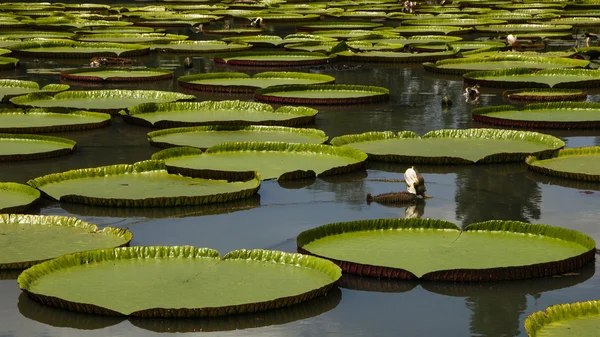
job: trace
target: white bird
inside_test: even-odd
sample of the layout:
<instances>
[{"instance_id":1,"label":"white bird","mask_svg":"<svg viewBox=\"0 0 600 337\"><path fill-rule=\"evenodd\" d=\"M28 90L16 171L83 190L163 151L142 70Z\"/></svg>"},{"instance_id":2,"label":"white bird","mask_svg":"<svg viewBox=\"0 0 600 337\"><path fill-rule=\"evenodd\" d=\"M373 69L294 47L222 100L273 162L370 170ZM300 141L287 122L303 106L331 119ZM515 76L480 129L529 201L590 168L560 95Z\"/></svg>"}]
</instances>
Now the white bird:
<instances>
[{"instance_id":1,"label":"white bird","mask_svg":"<svg viewBox=\"0 0 600 337\"><path fill-rule=\"evenodd\" d=\"M253 27L257 26L260 27L262 26L263 19L260 17L255 18L257 19L251 20L250 26L251 25Z\"/></svg>"},{"instance_id":2,"label":"white bird","mask_svg":"<svg viewBox=\"0 0 600 337\"><path fill-rule=\"evenodd\" d=\"M517 39L517 37L512 34L509 34L506 39L507 43L512 46L516 43Z\"/></svg>"},{"instance_id":3,"label":"white bird","mask_svg":"<svg viewBox=\"0 0 600 337\"><path fill-rule=\"evenodd\" d=\"M423 197L426 190L425 185L424 179L417 170L413 167L407 169L404 174L405 182L408 192Z\"/></svg>"}]
</instances>

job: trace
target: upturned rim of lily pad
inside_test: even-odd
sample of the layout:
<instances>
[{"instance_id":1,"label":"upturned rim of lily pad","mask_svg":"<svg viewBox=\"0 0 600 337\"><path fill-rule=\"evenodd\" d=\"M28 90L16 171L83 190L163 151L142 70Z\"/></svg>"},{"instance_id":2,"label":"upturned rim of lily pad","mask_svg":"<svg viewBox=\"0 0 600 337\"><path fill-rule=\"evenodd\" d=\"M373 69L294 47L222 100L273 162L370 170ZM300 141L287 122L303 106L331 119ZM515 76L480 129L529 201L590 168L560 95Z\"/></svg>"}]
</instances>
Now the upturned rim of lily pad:
<instances>
[{"instance_id":1,"label":"upturned rim of lily pad","mask_svg":"<svg viewBox=\"0 0 600 337\"><path fill-rule=\"evenodd\" d=\"M389 100L390 94L387 88L375 86L332 84L325 84L323 85L316 84L312 85L286 85L270 87L256 90L254 96L256 100L273 103L286 104L313 104L320 105L343 104L357 104L381 102ZM322 97L294 97L289 95L285 95L286 92L298 92L300 91L316 91L325 92L346 91L366 92L370 93L369 95L343 98L327 97L327 94Z\"/></svg>"},{"instance_id":2,"label":"upturned rim of lily pad","mask_svg":"<svg viewBox=\"0 0 600 337\"><path fill-rule=\"evenodd\" d=\"M591 174L572 171L552 169L541 165L542 162L549 162L558 158L564 159L566 157L575 156L579 158L589 156L599 158L600 156L600 146L587 146L589 147L569 148L565 148L558 151L550 158L545 158L534 156L529 156L525 161L529 170L539 173L551 176L587 182L600 183L600 173L596 174Z\"/></svg>"},{"instance_id":3,"label":"upturned rim of lily pad","mask_svg":"<svg viewBox=\"0 0 600 337\"><path fill-rule=\"evenodd\" d=\"M38 200L42 197L40 191L31 187L27 185L22 184L13 182L0 182L0 194L4 191L9 191L18 193L29 196L31 198L29 202L22 204L12 206L8 207L0 208L0 213L6 214L17 213L22 213L26 211L39 201ZM0 269L2 269L2 264L0 264Z\"/></svg>"},{"instance_id":4,"label":"upturned rim of lily pad","mask_svg":"<svg viewBox=\"0 0 600 337\"><path fill-rule=\"evenodd\" d=\"M74 81L112 82L128 82L151 81L159 81L171 79L173 78L173 72L169 70L154 68L138 68L132 69L116 68L103 67L99 68L81 68L61 71L60 76L62 79ZM137 76L120 76L121 73L155 73L153 74L141 74ZM111 76L95 76L94 73L104 73L102 72L115 73Z\"/></svg>"},{"instance_id":5,"label":"upturned rim of lily pad","mask_svg":"<svg viewBox=\"0 0 600 337\"><path fill-rule=\"evenodd\" d=\"M20 140L30 142L46 142L61 145L58 149L47 151L42 151L30 153L23 153L3 154L0 150L0 162L5 162L29 160L43 159L55 157L69 154L76 150L77 143L74 141L68 138L31 134L22 134L0 133L0 142L5 139L10 140Z\"/></svg>"},{"instance_id":6,"label":"upturned rim of lily pad","mask_svg":"<svg viewBox=\"0 0 600 337\"><path fill-rule=\"evenodd\" d=\"M106 126L110 124L111 118L110 114L82 110L74 111L66 109L54 108L35 108L31 109L11 108L2 108L0 111L0 121L1 122L4 115L20 114L26 116L30 116L35 119L38 116L51 115L58 115L63 116L65 115L90 118L91 120L85 123L62 124L52 123L42 126L6 126L6 124L0 123L0 128L0 133L36 133L55 132L76 131L97 128Z\"/></svg>"}]
</instances>

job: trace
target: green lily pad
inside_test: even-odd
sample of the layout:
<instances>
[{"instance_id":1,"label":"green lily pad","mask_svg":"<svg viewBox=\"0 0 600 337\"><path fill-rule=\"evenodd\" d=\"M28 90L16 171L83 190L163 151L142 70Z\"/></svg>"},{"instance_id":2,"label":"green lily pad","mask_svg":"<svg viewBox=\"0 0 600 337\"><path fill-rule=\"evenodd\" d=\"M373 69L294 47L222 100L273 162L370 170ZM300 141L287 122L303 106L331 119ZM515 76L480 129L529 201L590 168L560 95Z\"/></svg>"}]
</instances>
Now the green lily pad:
<instances>
[{"instance_id":1,"label":"green lily pad","mask_svg":"<svg viewBox=\"0 0 600 337\"><path fill-rule=\"evenodd\" d=\"M533 69L521 68L514 68L494 71L476 71L463 74L464 82L469 85L478 84L482 86L509 88L521 88L525 87L532 88L591 88L600 86L600 70L582 69L544 69L537 71Z\"/></svg>"},{"instance_id":2,"label":"green lily pad","mask_svg":"<svg viewBox=\"0 0 600 337\"><path fill-rule=\"evenodd\" d=\"M261 103L240 101L204 101L202 102L194 102L150 104L143 104L131 107L127 113L123 112L122 116L126 122L138 125L161 128L192 126L221 125L253 125L257 124L275 126L295 126L315 123L317 110L305 107L280 106L276 111L270 105Z\"/></svg>"},{"instance_id":3,"label":"green lily pad","mask_svg":"<svg viewBox=\"0 0 600 337\"><path fill-rule=\"evenodd\" d=\"M39 87L38 83L31 81L18 80L8 79L0 80L0 102L7 102L13 97L27 94L32 93L46 93L51 94L67 90L71 87L69 85L59 84L53 84L47 85L41 88Z\"/></svg>"},{"instance_id":4,"label":"green lily pad","mask_svg":"<svg viewBox=\"0 0 600 337\"><path fill-rule=\"evenodd\" d=\"M23 40L24 39L40 38L51 39L70 39L75 37L76 33L66 32L40 31L12 31L8 31L0 32L0 38L11 38Z\"/></svg>"},{"instance_id":5,"label":"green lily pad","mask_svg":"<svg viewBox=\"0 0 600 337\"><path fill-rule=\"evenodd\" d=\"M304 22L318 20L321 16L317 14L311 14L291 13L263 13L259 16L267 23L290 22ZM238 17L244 17L251 20L257 17L254 15L243 15Z\"/></svg>"},{"instance_id":6,"label":"green lily pad","mask_svg":"<svg viewBox=\"0 0 600 337\"><path fill-rule=\"evenodd\" d=\"M199 41L201 40L189 41L174 41L168 44L151 46L151 49L159 52L178 53L204 53L227 52L241 51L250 49L253 45L241 42L233 42L229 43L222 41L211 40Z\"/></svg>"},{"instance_id":7,"label":"green lily pad","mask_svg":"<svg viewBox=\"0 0 600 337\"><path fill-rule=\"evenodd\" d=\"M573 148L563 149L557 152L552 158L546 159L539 159L534 156L527 157L526 163L529 169L533 171L552 176L583 181L596 182L600 182L600 146L593 146L591 147Z\"/></svg>"},{"instance_id":8,"label":"green lily pad","mask_svg":"<svg viewBox=\"0 0 600 337\"><path fill-rule=\"evenodd\" d=\"M355 11L335 12L327 14L330 16L333 16L337 18L350 18L357 19L355 18L370 19L382 19L387 17L387 13L383 11L374 11L360 10Z\"/></svg>"},{"instance_id":9,"label":"green lily pad","mask_svg":"<svg viewBox=\"0 0 600 337\"><path fill-rule=\"evenodd\" d=\"M405 40L403 43L407 45L412 44L418 44L439 43L448 43L461 41L463 38L455 36L431 35L413 35Z\"/></svg>"},{"instance_id":10,"label":"green lily pad","mask_svg":"<svg viewBox=\"0 0 600 337\"><path fill-rule=\"evenodd\" d=\"M149 47L144 45L128 44L80 42L67 40L53 40L49 41L35 41L25 42L21 44L9 47L15 55L19 55L35 57L54 57L72 58L107 57L128 57L144 55L149 53Z\"/></svg>"},{"instance_id":11,"label":"green lily pad","mask_svg":"<svg viewBox=\"0 0 600 337\"><path fill-rule=\"evenodd\" d=\"M127 230L109 227L99 230L97 226L77 219L73 217L59 216L26 215L8 214L0 214L0 269L20 269L27 268L47 260L66 254L97 249L118 247L128 245L132 238L132 233Z\"/></svg>"},{"instance_id":12,"label":"green lily pad","mask_svg":"<svg viewBox=\"0 0 600 337\"><path fill-rule=\"evenodd\" d=\"M185 146L205 149L226 142L276 142L317 144L324 143L328 138L323 131L315 129L311 129L271 126L255 125L247 126L225 125L217 125L215 126L185 127L181 128L172 128L148 133L148 137L150 144L158 147L165 148L180 146Z\"/></svg>"},{"instance_id":13,"label":"green lily pad","mask_svg":"<svg viewBox=\"0 0 600 337\"><path fill-rule=\"evenodd\" d=\"M600 127L600 103L590 102L560 102L556 103L546 103L528 104L521 111L511 106L492 106L475 109L472 112L473 119L480 122L490 124L523 128L558 128L562 129L581 128L596 128Z\"/></svg>"},{"instance_id":14,"label":"green lily pad","mask_svg":"<svg viewBox=\"0 0 600 337\"><path fill-rule=\"evenodd\" d=\"M0 55L0 70L11 70L15 69L18 65L19 63L19 59L10 57L1 57Z\"/></svg>"},{"instance_id":15,"label":"green lily pad","mask_svg":"<svg viewBox=\"0 0 600 337\"><path fill-rule=\"evenodd\" d=\"M367 155L360 151L347 148L336 148L331 146L318 144L302 144L275 142L227 142L208 148L204 153L200 149L188 147L179 147L166 149L154 154L152 158L156 160L164 160L170 172L197 177L203 177L216 175L222 179L227 179L232 174L241 174L255 170L260 173L261 179L277 179L286 173L286 179L303 178L311 175L307 172L313 171L312 175L322 176L349 173L363 168Z\"/></svg>"},{"instance_id":16,"label":"green lily pad","mask_svg":"<svg viewBox=\"0 0 600 337\"><path fill-rule=\"evenodd\" d=\"M218 54L214 58L215 63L223 63L229 65L260 66L303 66L325 64L331 62L336 56L319 53L301 52L243 52L239 53Z\"/></svg>"},{"instance_id":17,"label":"green lily pad","mask_svg":"<svg viewBox=\"0 0 600 337\"><path fill-rule=\"evenodd\" d=\"M199 179L179 176L168 173L164 162L151 160L128 165L124 164L77 170L51 174L28 181L29 185L41 190L47 195L54 199L67 202L101 206L122 207L165 207L195 205L223 202L251 197L256 194L260 186L260 177L253 174L243 176L247 180L230 182L223 180Z\"/></svg>"},{"instance_id":18,"label":"green lily pad","mask_svg":"<svg viewBox=\"0 0 600 337\"><path fill-rule=\"evenodd\" d=\"M76 40L84 42L100 42L123 43L152 44L166 44L175 41L185 40L189 37L186 35L180 35L161 33L112 33L108 34L87 34L83 36L79 36Z\"/></svg>"},{"instance_id":19,"label":"green lily pad","mask_svg":"<svg viewBox=\"0 0 600 337\"><path fill-rule=\"evenodd\" d=\"M0 213L20 213L24 212L28 209L40 199L41 193L37 190L26 185L10 182L0 182ZM0 261L0 269L2 269L2 264Z\"/></svg>"},{"instance_id":20,"label":"green lily pad","mask_svg":"<svg viewBox=\"0 0 600 337\"><path fill-rule=\"evenodd\" d=\"M361 62L401 63L415 63L432 62L455 57L459 50L460 49L455 48L453 49L444 51L415 53L407 52L379 51L354 52L348 51L337 53L338 57L343 60L349 60Z\"/></svg>"},{"instance_id":21,"label":"green lily pad","mask_svg":"<svg viewBox=\"0 0 600 337\"><path fill-rule=\"evenodd\" d=\"M295 25L298 30L327 30L329 29L334 30L343 30L366 29L371 29L383 26L382 23L371 22L351 21L325 21L321 22L314 22Z\"/></svg>"},{"instance_id":22,"label":"green lily pad","mask_svg":"<svg viewBox=\"0 0 600 337\"><path fill-rule=\"evenodd\" d=\"M225 37L221 41L230 42L247 43L256 46L274 47L279 45L283 43L283 38L277 35L248 35L244 36Z\"/></svg>"},{"instance_id":23,"label":"green lily pad","mask_svg":"<svg viewBox=\"0 0 600 337\"><path fill-rule=\"evenodd\" d=\"M503 42L489 41L459 41L455 42L449 42L448 45L453 48L458 48L461 52L485 49L489 49L493 48L500 49L505 49L507 45Z\"/></svg>"},{"instance_id":24,"label":"green lily pad","mask_svg":"<svg viewBox=\"0 0 600 337\"><path fill-rule=\"evenodd\" d=\"M75 16L53 16L49 17L39 17L34 20L28 20L27 23L42 29L46 28L51 29L78 29L86 27L100 27L105 26L120 27L132 25L134 24L132 22L124 21L98 20L89 20L75 17Z\"/></svg>"},{"instance_id":25,"label":"green lily pad","mask_svg":"<svg viewBox=\"0 0 600 337\"><path fill-rule=\"evenodd\" d=\"M568 31L573 27L570 25L565 25L543 24L493 24L495 25L477 26L474 28L478 31L487 32L494 32L498 33L503 32L513 33L532 32L539 32Z\"/></svg>"},{"instance_id":26,"label":"green lily pad","mask_svg":"<svg viewBox=\"0 0 600 337\"><path fill-rule=\"evenodd\" d=\"M266 72L258 73L251 77L247 74L239 72L224 72L220 73L207 73L183 76L178 78L178 82L180 86L190 89L205 91L214 91L231 93L238 92L252 93L257 89L290 84L326 84L335 82L335 78L329 75L297 72Z\"/></svg>"},{"instance_id":27,"label":"green lily pad","mask_svg":"<svg viewBox=\"0 0 600 337\"><path fill-rule=\"evenodd\" d=\"M34 107L57 107L74 109L89 110L110 113L116 113L121 110L126 109L136 104L155 102L171 102L185 100L195 100L196 96L173 92L149 90L99 90L77 91L70 91L57 94L53 96L41 93L34 93L13 98L9 101L17 106Z\"/></svg>"},{"instance_id":28,"label":"green lily pad","mask_svg":"<svg viewBox=\"0 0 600 337\"><path fill-rule=\"evenodd\" d=\"M76 142L69 139L57 137L23 134L0 134L0 162L5 161L17 161L24 160L41 159L59 156L69 154L76 148Z\"/></svg>"},{"instance_id":29,"label":"green lily pad","mask_svg":"<svg viewBox=\"0 0 600 337\"><path fill-rule=\"evenodd\" d=\"M403 35L403 36L420 35L432 35L436 34L449 35L456 35L467 34L471 32L472 28L468 27L448 26L418 26L412 25L410 26L402 26L394 27L393 31Z\"/></svg>"},{"instance_id":30,"label":"green lily pad","mask_svg":"<svg viewBox=\"0 0 600 337\"><path fill-rule=\"evenodd\" d=\"M546 276L563 273L579 268L594 261L595 243L591 237L577 231L545 225L535 225L522 222L494 220L470 225L461 230L452 223L440 220L426 219L377 219L329 224L303 232L297 238L298 252L328 258L339 265L345 273L393 279L419 279L442 281L502 281Z\"/></svg>"},{"instance_id":31,"label":"green lily pad","mask_svg":"<svg viewBox=\"0 0 600 337\"><path fill-rule=\"evenodd\" d=\"M203 30L204 34L227 35L252 35L259 34L263 32L263 28L232 28L230 29L205 29Z\"/></svg>"},{"instance_id":32,"label":"green lily pad","mask_svg":"<svg viewBox=\"0 0 600 337\"><path fill-rule=\"evenodd\" d=\"M125 69L123 68L80 68L78 69L68 70L60 72L60 77L65 80L82 81L122 82L145 81L156 81L168 79L172 79L173 73L169 70L146 68Z\"/></svg>"},{"instance_id":33,"label":"green lily pad","mask_svg":"<svg viewBox=\"0 0 600 337\"><path fill-rule=\"evenodd\" d=\"M434 26L450 26L467 27L471 27L483 25L501 25L507 22L503 20L483 19L460 18L452 19L437 19L431 18L433 19L407 20L403 21L403 25Z\"/></svg>"},{"instance_id":34,"label":"green lily pad","mask_svg":"<svg viewBox=\"0 0 600 337\"><path fill-rule=\"evenodd\" d=\"M423 65L426 71L435 72L444 74L461 75L468 72L483 70L489 71L513 68L548 69L563 68L584 68L588 66L590 62L585 60L554 57L510 55L510 56L472 57L467 58L442 60L435 63L424 63Z\"/></svg>"},{"instance_id":35,"label":"green lily pad","mask_svg":"<svg viewBox=\"0 0 600 337\"><path fill-rule=\"evenodd\" d=\"M256 90L254 98L260 101L287 104L351 104L370 103L389 100L389 90L384 87L352 85L331 84L319 85L290 85L270 87Z\"/></svg>"},{"instance_id":36,"label":"green lily pad","mask_svg":"<svg viewBox=\"0 0 600 337\"><path fill-rule=\"evenodd\" d=\"M8 108L4 109L0 109L0 133L31 133L52 132L73 131L91 129L105 126L109 124L111 118L108 114L85 111L58 111L51 109L31 109L26 111L22 109L14 108Z\"/></svg>"},{"instance_id":37,"label":"green lily pad","mask_svg":"<svg viewBox=\"0 0 600 337\"><path fill-rule=\"evenodd\" d=\"M390 30L384 31L374 31L362 29L348 30L335 30L321 30L313 31L313 34L324 37L332 38L341 40L356 39L379 38L400 38L399 34Z\"/></svg>"},{"instance_id":38,"label":"green lily pad","mask_svg":"<svg viewBox=\"0 0 600 337\"><path fill-rule=\"evenodd\" d=\"M581 27L596 26L600 25L600 18L596 17L562 17L558 18L554 18L546 21L533 21L532 23L548 24L559 25L569 25L575 27Z\"/></svg>"},{"instance_id":39,"label":"green lily pad","mask_svg":"<svg viewBox=\"0 0 600 337\"><path fill-rule=\"evenodd\" d=\"M564 89L542 88L529 88L527 89L517 89L507 90L503 92L503 97L510 101L560 101L581 100L587 98L587 93L581 89Z\"/></svg>"},{"instance_id":40,"label":"green lily pad","mask_svg":"<svg viewBox=\"0 0 600 337\"><path fill-rule=\"evenodd\" d=\"M549 307L544 311L535 312L526 318L524 323L526 332L529 337L539 337L578 336L592 336L600 326L600 301L596 300L572 303L566 304L560 304Z\"/></svg>"},{"instance_id":41,"label":"green lily pad","mask_svg":"<svg viewBox=\"0 0 600 337\"><path fill-rule=\"evenodd\" d=\"M68 310L107 315L126 315L148 317L184 317L217 316L252 312L285 307L325 295L333 288L335 283L341 276L340 268L328 261L304 255L262 250L241 250L230 252L222 259L217 251L209 248L178 247L134 247L100 250L68 255L39 265L27 270L18 278L19 286L35 300ZM121 290L132 282L137 285L125 293ZM160 286L161 291L150 296L143 295ZM96 290L100 285L103 290L102 294ZM47 298L57 299L50 303ZM178 296L183 293L189 294L185 296ZM199 287L206 291L197 291Z\"/></svg>"},{"instance_id":42,"label":"green lily pad","mask_svg":"<svg viewBox=\"0 0 600 337\"><path fill-rule=\"evenodd\" d=\"M72 32L81 35L86 34L84 35L95 34L111 34L116 33L120 34L127 33L131 34L134 33L153 33L158 32L154 28L150 27L130 26L122 27L117 27L106 26L102 27L87 27L76 29L72 29Z\"/></svg>"},{"instance_id":43,"label":"green lily pad","mask_svg":"<svg viewBox=\"0 0 600 337\"><path fill-rule=\"evenodd\" d=\"M563 147L565 143L558 138L548 135L534 132L522 131L487 129L448 129L431 131L420 137L415 133L410 131L404 131L397 134L390 132L371 132L355 135L349 135L337 137L331 140L331 145L351 147L368 153L371 160L401 163L417 164L463 164L513 162L522 161L530 154L539 155L545 155Z\"/></svg>"}]
</instances>

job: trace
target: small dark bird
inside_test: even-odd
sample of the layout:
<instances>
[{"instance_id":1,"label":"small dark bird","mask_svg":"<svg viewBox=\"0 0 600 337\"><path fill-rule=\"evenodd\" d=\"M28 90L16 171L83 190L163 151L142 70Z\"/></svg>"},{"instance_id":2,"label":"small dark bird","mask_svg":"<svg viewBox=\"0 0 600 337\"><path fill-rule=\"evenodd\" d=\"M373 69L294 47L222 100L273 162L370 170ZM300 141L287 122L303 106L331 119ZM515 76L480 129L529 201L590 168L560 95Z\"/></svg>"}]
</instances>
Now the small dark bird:
<instances>
[{"instance_id":1,"label":"small dark bird","mask_svg":"<svg viewBox=\"0 0 600 337\"><path fill-rule=\"evenodd\" d=\"M184 68L193 68L193 62L191 58L190 57L186 57L184 60L183 64Z\"/></svg>"}]
</instances>

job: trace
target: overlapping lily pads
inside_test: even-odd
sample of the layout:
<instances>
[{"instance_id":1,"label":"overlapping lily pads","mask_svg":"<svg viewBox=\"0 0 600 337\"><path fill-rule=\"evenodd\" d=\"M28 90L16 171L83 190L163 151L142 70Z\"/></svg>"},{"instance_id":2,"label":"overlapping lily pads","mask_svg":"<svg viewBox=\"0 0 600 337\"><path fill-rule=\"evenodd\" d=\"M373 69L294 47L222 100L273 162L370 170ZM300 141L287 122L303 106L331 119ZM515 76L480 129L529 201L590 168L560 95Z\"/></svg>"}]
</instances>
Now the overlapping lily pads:
<instances>
[{"instance_id":1,"label":"overlapping lily pads","mask_svg":"<svg viewBox=\"0 0 600 337\"><path fill-rule=\"evenodd\" d=\"M172 128L148 133L148 139L151 144L158 147L165 148L180 146L185 146L205 149L226 142L275 142L298 143L308 143L315 144L324 143L328 138L322 130L312 129L256 125L248 126L224 125L217 125L215 126L187 127L181 128Z\"/></svg>"},{"instance_id":2,"label":"overlapping lily pads","mask_svg":"<svg viewBox=\"0 0 600 337\"><path fill-rule=\"evenodd\" d=\"M340 136L331 140L331 144L338 146L351 147L369 153L369 160L413 164L463 164L513 162L523 161L529 154L546 156L563 147L565 143L558 138L548 135L534 132L522 131L487 129L446 129L431 131L420 137L416 133L409 131L400 132L396 134L392 132L369 132L361 134Z\"/></svg>"},{"instance_id":3,"label":"overlapping lily pads","mask_svg":"<svg viewBox=\"0 0 600 337\"><path fill-rule=\"evenodd\" d=\"M8 102L13 97L27 94L37 92L41 92L51 94L56 93L67 90L71 87L69 85L59 84L50 84L40 88L39 84L35 82L31 81L8 79L2 79L0 82L0 101L4 102Z\"/></svg>"},{"instance_id":4,"label":"overlapping lily pads","mask_svg":"<svg viewBox=\"0 0 600 337\"><path fill-rule=\"evenodd\" d=\"M324 64L328 63L334 59L336 55L327 55L322 53L300 52L242 52L238 53L219 54L213 59L217 63L232 65L251 66L303 66Z\"/></svg>"},{"instance_id":5,"label":"overlapping lily pads","mask_svg":"<svg viewBox=\"0 0 600 337\"><path fill-rule=\"evenodd\" d=\"M168 79L172 79L173 75L172 71L168 70L148 68L136 68L132 69L114 68L78 68L80 69L66 70L61 72L60 77L67 80L80 81L121 82L148 81L156 81Z\"/></svg>"},{"instance_id":6,"label":"overlapping lily pads","mask_svg":"<svg viewBox=\"0 0 600 337\"><path fill-rule=\"evenodd\" d=\"M250 171L259 171L261 179L272 179L289 180L320 176L343 174L363 169L367 155L360 151L348 148L337 148L326 145L316 144L302 144L275 142L227 142L209 148L205 151L196 148L186 147L180 147L163 150L153 155L153 159L165 161L170 172L196 177L213 177L221 179L229 179L246 176Z\"/></svg>"},{"instance_id":7,"label":"overlapping lily pads","mask_svg":"<svg viewBox=\"0 0 600 337\"><path fill-rule=\"evenodd\" d=\"M503 92L503 97L510 101L560 101L581 100L587 98L587 93L581 89L564 89L542 88L531 88L529 89L517 89L507 90Z\"/></svg>"},{"instance_id":8,"label":"overlapping lily pads","mask_svg":"<svg viewBox=\"0 0 600 337\"><path fill-rule=\"evenodd\" d=\"M588 66L590 62L586 60L572 59L553 57L515 55L505 56L501 55L500 56L480 57L475 57L456 59L450 59L438 61L435 64L431 63L424 63L423 66L428 71L446 74L461 75L468 72L483 70L490 71L511 68L527 68L536 69L559 68L584 68Z\"/></svg>"},{"instance_id":9,"label":"overlapping lily pads","mask_svg":"<svg viewBox=\"0 0 600 337\"><path fill-rule=\"evenodd\" d=\"M526 318L524 323L526 331L529 337L557 336L586 336L599 328L600 324L600 301L595 300L589 301L555 305L548 308L544 311L535 312Z\"/></svg>"},{"instance_id":10,"label":"overlapping lily pads","mask_svg":"<svg viewBox=\"0 0 600 337\"><path fill-rule=\"evenodd\" d=\"M76 142L66 138L25 134L10 134L4 133L0 135L0 162L5 161L13 161L41 159L59 156L69 154L76 149Z\"/></svg>"},{"instance_id":11,"label":"overlapping lily pads","mask_svg":"<svg viewBox=\"0 0 600 337\"><path fill-rule=\"evenodd\" d=\"M240 250L229 252L222 260L217 250L185 246L181 247L135 247L99 250L68 255L43 263L25 271L18 279L20 287L33 299L45 304L69 310L105 315L127 315L145 317L186 317L219 316L268 310L286 307L327 294L341 276L340 268L331 262L313 257L277 251L255 250ZM125 293L121 290L133 280L137 285ZM148 292L157 287L161 288L160 295L147 296ZM104 289L101 296L97 287ZM200 287L207 291L195 291ZM183 293L189 294L185 296L178 296Z\"/></svg>"},{"instance_id":12,"label":"overlapping lily pads","mask_svg":"<svg viewBox=\"0 0 600 337\"><path fill-rule=\"evenodd\" d=\"M296 238L299 252L329 259L341 267L344 273L391 279L420 279L440 281L501 281L542 277L572 271L594 261L595 243L591 237L573 230L543 225L537 225L514 221L501 221L495 220L469 225L461 231L455 224L441 220L425 219L375 219L329 224L303 232Z\"/></svg>"},{"instance_id":13,"label":"overlapping lily pads","mask_svg":"<svg viewBox=\"0 0 600 337\"><path fill-rule=\"evenodd\" d=\"M9 182L0 182L0 213L8 214L9 213L20 213L24 212L37 202L41 196L39 191L29 186L17 183ZM0 262L0 269L2 269L2 265Z\"/></svg>"},{"instance_id":14,"label":"overlapping lily pads","mask_svg":"<svg viewBox=\"0 0 600 337\"><path fill-rule=\"evenodd\" d=\"M23 269L53 258L66 254L96 249L118 247L128 245L132 238L132 233L125 229L106 227L100 231L97 226L77 219L73 217L59 216L26 215L10 214L0 214L0 265L0 269Z\"/></svg>"},{"instance_id":15,"label":"overlapping lily pads","mask_svg":"<svg viewBox=\"0 0 600 337\"><path fill-rule=\"evenodd\" d=\"M521 110L509 105L497 106L492 106L475 109L472 112L473 120L484 123L498 125L525 128L559 128L563 129L580 128L600 128L600 103L592 102L552 102L546 103L528 104Z\"/></svg>"},{"instance_id":16,"label":"overlapping lily pads","mask_svg":"<svg viewBox=\"0 0 600 337\"><path fill-rule=\"evenodd\" d=\"M394 28L393 31L401 34L405 36L415 35L432 34L454 35L469 34L473 29L469 27L445 26L418 26L412 25L410 26L399 26Z\"/></svg>"},{"instance_id":17,"label":"overlapping lily pads","mask_svg":"<svg viewBox=\"0 0 600 337\"><path fill-rule=\"evenodd\" d=\"M79 36L76 40L84 42L100 42L123 43L150 44L166 44L172 41L186 40L189 36L185 35L181 35L161 33L112 33L108 34L87 34L83 36Z\"/></svg>"},{"instance_id":18,"label":"overlapping lily pads","mask_svg":"<svg viewBox=\"0 0 600 337\"><path fill-rule=\"evenodd\" d=\"M591 147L573 148L563 149L557 152L552 158L544 159L539 159L534 156L528 157L526 161L529 169L533 171L552 176L583 181L596 182L600 182L600 146L593 146Z\"/></svg>"},{"instance_id":19,"label":"overlapping lily pads","mask_svg":"<svg viewBox=\"0 0 600 337\"><path fill-rule=\"evenodd\" d=\"M261 101L286 104L352 104L371 103L389 100L389 90L382 87L354 85L327 84L325 85L289 85L270 87L257 90L254 95L255 99Z\"/></svg>"},{"instance_id":20,"label":"overlapping lily pads","mask_svg":"<svg viewBox=\"0 0 600 337\"><path fill-rule=\"evenodd\" d=\"M314 123L318 110L305 107L282 106L275 110L272 106L262 103L239 101L204 101L202 102L162 103L156 104L152 103L133 106L126 112L121 113L124 120L130 123L144 126L162 128L193 126L220 125L254 125L285 126L296 126Z\"/></svg>"},{"instance_id":21,"label":"overlapping lily pads","mask_svg":"<svg viewBox=\"0 0 600 337\"><path fill-rule=\"evenodd\" d=\"M15 55L38 57L84 58L105 56L106 57L128 57L144 55L149 53L149 46L136 44L125 44L94 42L82 42L67 40L51 40L47 41L35 41L25 42L21 44L9 46Z\"/></svg>"},{"instance_id":22,"label":"overlapping lily pads","mask_svg":"<svg viewBox=\"0 0 600 337\"><path fill-rule=\"evenodd\" d=\"M504 32L513 33L511 34L526 32L538 32L542 31L547 32L564 31L568 31L573 27L570 25L565 25L543 24L492 24L494 25L478 26L474 27L477 31L488 32L493 32L497 33Z\"/></svg>"},{"instance_id":23,"label":"overlapping lily pads","mask_svg":"<svg viewBox=\"0 0 600 337\"><path fill-rule=\"evenodd\" d=\"M33 133L70 131L83 130L102 127L109 124L111 118L109 114L85 111L66 111L59 109L46 109L44 108L25 110L17 108L0 109L0 133Z\"/></svg>"},{"instance_id":24,"label":"overlapping lily pads","mask_svg":"<svg viewBox=\"0 0 600 337\"><path fill-rule=\"evenodd\" d=\"M480 71L470 72L463 74L464 82L469 85L478 84L482 86L508 88L585 88L600 87L600 70L582 69L546 69L538 70L522 68L515 68L493 71Z\"/></svg>"},{"instance_id":25,"label":"overlapping lily pads","mask_svg":"<svg viewBox=\"0 0 600 337\"><path fill-rule=\"evenodd\" d=\"M186 100L195 100L196 96L173 92L146 90L116 90L69 91L57 94L53 96L41 93L34 93L13 98L9 101L17 106L34 107L56 107L97 111L101 112L114 113L140 103L149 102L170 102Z\"/></svg>"},{"instance_id":26,"label":"overlapping lily pads","mask_svg":"<svg viewBox=\"0 0 600 337\"><path fill-rule=\"evenodd\" d=\"M204 53L227 52L241 51L251 49L252 45L240 42L232 42L228 43L223 41L213 40L199 40L189 41L175 41L168 44L151 46L151 49L161 52L174 53Z\"/></svg>"},{"instance_id":27,"label":"overlapping lily pads","mask_svg":"<svg viewBox=\"0 0 600 337\"><path fill-rule=\"evenodd\" d=\"M335 82L335 78L331 76L323 74L295 72L266 72L258 73L253 76L239 72L220 72L216 73L207 73L182 76L177 79L180 86L190 89L205 91L214 91L231 93L235 92L252 93L257 89L274 86L294 84L326 84Z\"/></svg>"},{"instance_id":28,"label":"overlapping lily pads","mask_svg":"<svg viewBox=\"0 0 600 337\"><path fill-rule=\"evenodd\" d=\"M454 48L450 50L431 52L414 53L406 52L382 51L372 51L360 52L346 51L337 53L338 57L343 60L349 60L363 62L401 63L413 63L432 62L455 57L459 50L458 48Z\"/></svg>"},{"instance_id":29,"label":"overlapping lily pads","mask_svg":"<svg viewBox=\"0 0 600 337\"><path fill-rule=\"evenodd\" d=\"M124 164L85 169L73 170L61 173L50 174L30 180L28 184L40 190L52 199L73 203L79 203L99 206L122 207L166 207L196 205L224 202L251 197L256 194L260 186L260 177L253 172L236 181L191 178L168 174L164 161L150 160L129 165Z\"/></svg>"}]
</instances>

